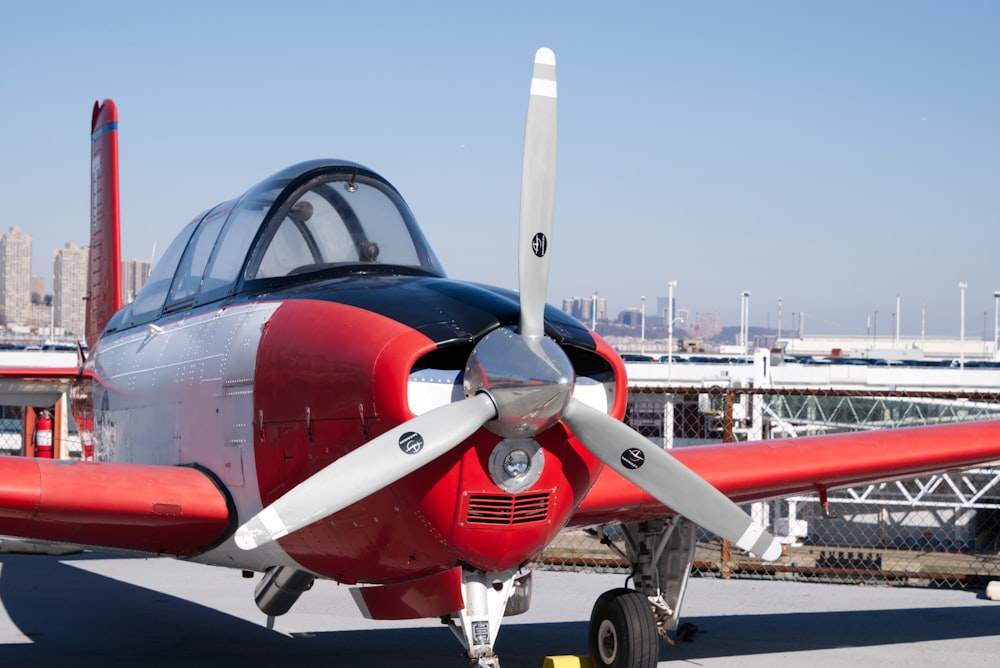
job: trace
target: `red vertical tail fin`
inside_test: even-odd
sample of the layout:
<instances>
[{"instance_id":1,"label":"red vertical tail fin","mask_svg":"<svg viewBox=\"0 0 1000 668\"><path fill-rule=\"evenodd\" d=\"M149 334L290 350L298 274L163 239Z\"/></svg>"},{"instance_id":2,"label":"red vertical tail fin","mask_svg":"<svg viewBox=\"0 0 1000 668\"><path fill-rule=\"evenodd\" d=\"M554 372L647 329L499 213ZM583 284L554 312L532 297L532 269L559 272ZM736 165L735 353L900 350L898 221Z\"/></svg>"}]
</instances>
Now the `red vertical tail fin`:
<instances>
[{"instance_id":1,"label":"red vertical tail fin","mask_svg":"<svg viewBox=\"0 0 1000 668\"><path fill-rule=\"evenodd\" d=\"M120 234L117 134L118 130L117 108L110 98L102 103L95 102L92 117L91 212L91 226L86 333L88 347L93 348L108 321L122 307L121 288Z\"/></svg>"}]
</instances>

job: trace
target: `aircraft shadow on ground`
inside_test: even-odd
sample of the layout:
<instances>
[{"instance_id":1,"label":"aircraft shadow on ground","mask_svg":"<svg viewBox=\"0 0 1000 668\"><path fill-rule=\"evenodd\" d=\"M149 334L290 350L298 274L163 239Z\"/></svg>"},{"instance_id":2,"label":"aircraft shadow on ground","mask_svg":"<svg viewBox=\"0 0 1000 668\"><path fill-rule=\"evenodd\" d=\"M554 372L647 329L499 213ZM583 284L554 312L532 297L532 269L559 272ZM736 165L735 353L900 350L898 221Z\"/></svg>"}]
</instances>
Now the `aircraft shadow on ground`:
<instances>
[{"instance_id":1,"label":"aircraft shadow on ground","mask_svg":"<svg viewBox=\"0 0 1000 668\"><path fill-rule=\"evenodd\" d=\"M0 661L23 661L25 665L54 665L56 661L71 661L71 666L110 665L174 666L183 662L186 667L233 665L361 668L404 665L467 666L456 639L444 627L331 631L286 636L249 621L168 594L122 582L74 567L61 558L0 554L0 601L17 630L3 629ZM1000 625L1000 607L972 606L891 610L705 616L686 619L700 627L694 642L661 649L661 660L688 661L707 658L871 646L995 636ZM586 653L587 622L517 623L516 618L506 621L496 647L506 666L540 665L546 655Z\"/></svg>"},{"instance_id":2,"label":"aircraft shadow on ground","mask_svg":"<svg viewBox=\"0 0 1000 668\"><path fill-rule=\"evenodd\" d=\"M943 608L910 608L886 610L862 610L768 614L727 615L684 618L699 628L692 643L680 643L660 654L662 659L690 659L826 650L841 648L888 647L899 644L968 639L997 636L1000 631L1000 607L975 606Z\"/></svg>"}]
</instances>

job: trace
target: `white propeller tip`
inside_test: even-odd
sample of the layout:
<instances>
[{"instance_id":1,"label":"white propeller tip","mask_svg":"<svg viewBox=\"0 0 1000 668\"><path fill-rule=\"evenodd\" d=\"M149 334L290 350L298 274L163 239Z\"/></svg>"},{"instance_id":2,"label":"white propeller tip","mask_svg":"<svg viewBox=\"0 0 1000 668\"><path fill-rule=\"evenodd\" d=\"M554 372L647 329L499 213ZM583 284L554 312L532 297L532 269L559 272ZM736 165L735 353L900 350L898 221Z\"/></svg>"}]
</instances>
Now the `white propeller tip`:
<instances>
[{"instance_id":1,"label":"white propeller tip","mask_svg":"<svg viewBox=\"0 0 1000 668\"><path fill-rule=\"evenodd\" d=\"M764 560L769 561L773 561L781 557L783 553L783 547L779 541L775 538L760 557Z\"/></svg>"},{"instance_id":2,"label":"white propeller tip","mask_svg":"<svg viewBox=\"0 0 1000 668\"><path fill-rule=\"evenodd\" d=\"M783 547L778 540L766 532L765 528L752 521L747 527L742 537L734 543L737 547L768 561L774 561L783 555Z\"/></svg>"},{"instance_id":3,"label":"white propeller tip","mask_svg":"<svg viewBox=\"0 0 1000 668\"><path fill-rule=\"evenodd\" d=\"M551 65L555 65L555 54L551 49L544 47L536 51L534 62L538 64Z\"/></svg>"},{"instance_id":4,"label":"white propeller tip","mask_svg":"<svg viewBox=\"0 0 1000 668\"><path fill-rule=\"evenodd\" d=\"M281 518L273 506L269 506L237 529L234 535L234 541L241 550L251 550L287 535L291 530Z\"/></svg>"},{"instance_id":5,"label":"white propeller tip","mask_svg":"<svg viewBox=\"0 0 1000 668\"><path fill-rule=\"evenodd\" d=\"M255 535L258 533L241 526L234 535L234 541L238 548L245 551L252 550L260 546Z\"/></svg>"}]
</instances>

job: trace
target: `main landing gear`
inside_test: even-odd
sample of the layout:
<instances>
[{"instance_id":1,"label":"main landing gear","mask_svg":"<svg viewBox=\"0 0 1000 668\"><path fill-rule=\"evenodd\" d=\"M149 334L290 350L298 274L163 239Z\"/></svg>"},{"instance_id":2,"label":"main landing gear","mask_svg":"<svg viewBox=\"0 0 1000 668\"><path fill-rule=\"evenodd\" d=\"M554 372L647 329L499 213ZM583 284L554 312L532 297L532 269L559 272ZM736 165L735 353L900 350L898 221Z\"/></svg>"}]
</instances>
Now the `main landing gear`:
<instances>
[{"instance_id":1,"label":"main landing gear","mask_svg":"<svg viewBox=\"0 0 1000 668\"><path fill-rule=\"evenodd\" d=\"M612 666L616 668L644 668L657 665L659 653L659 640L656 623L652 615L647 597L634 590L620 588L605 592L598 599L593 608L590 623L590 653L592 664L599 666Z\"/></svg>"},{"instance_id":2,"label":"main landing gear","mask_svg":"<svg viewBox=\"0 0 1000 668\"><path fill-rule=\"evenodd\" d=\"M655 668L659 657L659 637L673 645L669 632L677 632L680 608L694 556L695 526L683 517L624 524L611 530L622 535L624 548L607 538L602 541L630 563L633 589L621 588L606 592L598 598L591 615L589 635L590 655L593 666L607 668ZM531 594L531 573L518 570L490 573L463 568L462 583L465 608L443 619L462 643L470 660L479 668L499 668L500 663L492 648L503 617L520 614L528 610Z\"/></svg>"},{"instance_id":3,"label":"main landing gear","mask_svg":"<svg viewBox=\"0 0 1000 668\"><path fill-rule=\"evenodd\" d=\"M590 620L589 640L591 660L594 666L613 668L654 668L659 660L659 636L669 644L674 642L667 633L677 630L680 608L694 556L695 526L680 516L667 520L653 520L622 525L620 529L624 540L624 550L606 537L603 542L629 562L632 568L632 579L635 589L619 588L604 593L595 603Z\"/></svg>"}]
</instances>

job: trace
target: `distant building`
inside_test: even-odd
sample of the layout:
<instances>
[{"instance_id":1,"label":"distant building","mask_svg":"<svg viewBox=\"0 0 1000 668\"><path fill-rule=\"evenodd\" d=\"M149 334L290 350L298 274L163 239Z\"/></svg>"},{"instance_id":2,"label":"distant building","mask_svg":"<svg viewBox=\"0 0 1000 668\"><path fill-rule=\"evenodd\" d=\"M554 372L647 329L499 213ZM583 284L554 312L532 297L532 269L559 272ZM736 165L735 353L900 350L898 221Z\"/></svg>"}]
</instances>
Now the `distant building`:
<instances>
[{"instance_id":1,"label":"distant building","mask_svg":"<svg viewBox=\"0 0 1000 668\"><path fill-rule=\"evenodd\" d=\"M596 321L608 321L607 308L607 302L606 298L595 297L590 300L595 305L596 311Z\"/></svg>"},{"instance_id":2,"label":"distant building","mask_svg":"<svg viewBox=\"0 0 1000 668\"><path fill-rule=\"evenodd\" d=\"M693 353L701 353L705 352L705 347L704 342L700 339L684 339L680 341L680 350L684 353L690 354Z\"/></svg>"},{"instance_id":3,"label":"distant building","mask_svg":"<svg viewBox=\"0 0 1000 668\"><path fill-rule=\"evenodd\" d=\"M0 235L0 322L5 325L27 325L31 319L31 235L24 233L17 227L11 227L8 233Z\"/></svg>"},{"instance_id":4,"label":"distant building","mask_svg":"<svg viewBox=\"0 0 1000 668\"><path fill-rule=\"evenodd\" d=\"M696 315L694 320L687 330L697 337L705 339L710 339L721 333L723 329L719 312L703 312Z\"/></svg>"},{"instance_id":5,"label":"distant building","mask_svg":"<svg viewBox=\"0 0 1000 668\"><path fill-rule=\"evenodd\" d=\"M33 276L30 281L31 302L33 305L44 304L46 295L45 288L45 277Z\"/></svg>"},{"instance_id":6,"label":"distant building","mask_svg":"<svg viewBox=\"0 0 1000 668\"><path fill-rule=\"evenodd\" d=\"M568 299L564 299L562 303L562 311L581 321L585 319L584 306L584 299L577 296L574 296Z\"/></svg>"},{"instance_id":7,"label":"distant building","mask_svg":"<svg viewBox=\"0 0 1000 668\"><path fill-rule=\"evenodd\" d=\"M675 318L678 317L676 306L676 298L673 299L673 304L671 304L671 300L667 297L659 296L656 301L656 305L657 313L663 318L663 322L666 323L672 312Z\"/></svg>"},{"instance_id":8,"label":"distant building","mask_svg":"<svg viewBox=\"0 0 1000 668\"><path fill-rule=\"evenodd\" d=\"M55 326L61 328L66 333L81 336L85 335L87 282L89 262L89 248L81 248L72 243L67 243L64 248L54 251L53 268L53 317Z\"/></svg>"},{"instance_id":9,"label":"distant building","mask_svg":"<svg viewBox=\"0 0 1000 668\"><path fill-rule=\"evenodd\" d=\"M123 305L131 303L135 298L150 275L151 267L151 262L147 260L135 259L130 259L121 261L122 289L122 301Z\"/></svg>"},{"instance_id":10,"label":"distant building","mask_svg":"<svg viewBox=\"0 0 1000 668\"><path fill-rule=\"evenodd\" d=\"M631 307L619 313L618 321L624 325L632 327L639 327L642 323L642 312L640 308Z\"/></svg>"},{"instance_id":11,"label":"distant building","mask_svg":"<svg viewBox=\"0 0 1000 668\"><path fill-rule=\"evenodd\" d=\"M582 298L578 296L574 296L563 300L562 310L584 323L589 325L595 318L594 309L596 306L596 321L607 321L607 300L603 298Z\"/></svg>"},{"instance_id":12,"label":"distant building","mask_svg":"<svg viewBox=\"0 0 1000 668\"><path fill-rule=\"evenodd\" d=\"M53 311L52 306L44 303L33 303L31 306L31 317L29 322L24 324L28 325L33 329L39 331L49 331L53 324L52 317Z\"/></svg>"}]
</instances>

